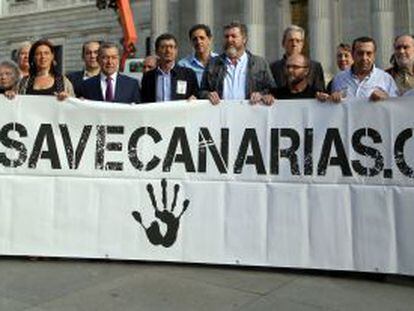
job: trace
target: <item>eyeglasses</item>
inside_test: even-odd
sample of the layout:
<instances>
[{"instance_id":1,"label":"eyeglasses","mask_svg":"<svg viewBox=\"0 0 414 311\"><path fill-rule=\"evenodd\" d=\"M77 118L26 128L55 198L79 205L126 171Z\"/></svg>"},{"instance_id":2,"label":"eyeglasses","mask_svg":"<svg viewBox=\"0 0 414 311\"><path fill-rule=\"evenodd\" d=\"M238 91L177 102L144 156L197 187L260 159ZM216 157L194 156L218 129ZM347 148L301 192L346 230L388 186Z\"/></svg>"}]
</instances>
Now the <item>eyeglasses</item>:
<instances>
[{"instance_id":1,"label":"eyeglasses","mask_svg":"<svg viewBox=\"0 0 414 311\"><path fill-rule=\"evenodd\" d=\"M295 70L299 69L308 68L308 66L292 65L286 65L286 69L291 69Z\"/></svg>"},{"instance_id":2,"label":"eyeglasses","mask_svg":"<svg viewBox=\"0 0 414 311\"><path fill-rule=\"evenodd\" d=\"M9 77L13 75L13 73L11 72L0 72L0 77Z\"/></svg>"}]
</instances>

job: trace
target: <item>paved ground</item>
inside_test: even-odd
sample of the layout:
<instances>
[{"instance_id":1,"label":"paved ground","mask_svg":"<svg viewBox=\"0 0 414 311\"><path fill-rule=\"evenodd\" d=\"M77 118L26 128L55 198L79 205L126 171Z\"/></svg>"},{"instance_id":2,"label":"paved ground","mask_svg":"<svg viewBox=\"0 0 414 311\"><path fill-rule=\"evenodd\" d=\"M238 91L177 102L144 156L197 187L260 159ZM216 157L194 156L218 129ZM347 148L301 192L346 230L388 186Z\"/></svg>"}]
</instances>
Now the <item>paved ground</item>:
<instances>
[{"instance_id":1,"label":"paved ground","mask_svg":"<svg viewBox=\"0 0 414 311\"><path fill-rule=\"evenodd\" d=\"M191 265L73 260L41 260L33 261L26 259L0 257L0 311L19 310L39 311L44 310L97 310L101 311L154 310L243 310L291 310L295 311L308 310L414 310L414 278L402 277L387 277L375 275L340 273L328 273L320 271L304 271L277 269L255 269Z\"/></svg>"}]
</instances>

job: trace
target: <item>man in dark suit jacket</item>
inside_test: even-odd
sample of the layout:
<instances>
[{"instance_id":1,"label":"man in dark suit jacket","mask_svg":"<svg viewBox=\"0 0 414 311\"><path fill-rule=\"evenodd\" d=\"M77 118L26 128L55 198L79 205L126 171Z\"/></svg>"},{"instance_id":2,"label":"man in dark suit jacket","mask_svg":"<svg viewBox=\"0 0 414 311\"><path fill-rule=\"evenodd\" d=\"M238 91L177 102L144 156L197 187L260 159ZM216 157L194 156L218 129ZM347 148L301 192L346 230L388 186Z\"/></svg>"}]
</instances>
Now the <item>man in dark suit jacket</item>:
<instances>
[{"instance_id":1,"label":"man in dark suit jacket","mask_svg":"<svg viewBox=\"0 0 414 311\"><path fill-rule=\"evenodd\" d=\"M98 59L101 69L100 75L82 81L80 94L82 98L98 101L102 101L124 103L140 103L140 92L138 82L138 80L123 75L118 72L119 64L119 50L116 44L112 43L102 43L98 55Z\"/></svg>"},{"instance_id":2,"label":"man in dark suit jacket","mask_svg":"<svg viewBox=\"0 0 414 311\"><path fill-rule=\"evenodd\" d=\"M285 50L285 54L282 59L276 61L270 65L270 68L278 88L287 86L286 61L287 57L296 54L301 54L304 46L305 33L304 29L295 25L293 25L285 29L283 36L282 44ZM310 86L315 89L322 91L325 90L325 84L323 70L321 64L318 62L310 60L309 69L309 73L308 77Z\"/></svg>"},{"instance_id":3,"label":"man in dark suit jacket","mask_svg":"<svg viewBox=\"0 0 414 311\"><path fill-rule=\"evenodd\" d=\"M83 81L91 77L98 75L100 72L100 68L97 57L98 55L98 51L100 46L100 42L96 41L88 41L83 44L82 49L82 59L84 63L84 70L71 72L66 75L72 84L74 88L75 93L77 97L80 97L81 85Z\"/></svg>"},{"instance_id":4,"label":"man in dark suit jacket","mask_svg":"<svg viewBox=\"0 0 414 311\"><path fill-rule=\"evenodd\" d=\"M157 102L175 100L196 99L199 91L199 89L196 75L193 70L175 64L178 53L178 46L176 38L171 34L162 34L156 39L155 46L156 53L159 58L157 68L144 74L142 81L142 102Z\"/></svg>"}]
</instances>

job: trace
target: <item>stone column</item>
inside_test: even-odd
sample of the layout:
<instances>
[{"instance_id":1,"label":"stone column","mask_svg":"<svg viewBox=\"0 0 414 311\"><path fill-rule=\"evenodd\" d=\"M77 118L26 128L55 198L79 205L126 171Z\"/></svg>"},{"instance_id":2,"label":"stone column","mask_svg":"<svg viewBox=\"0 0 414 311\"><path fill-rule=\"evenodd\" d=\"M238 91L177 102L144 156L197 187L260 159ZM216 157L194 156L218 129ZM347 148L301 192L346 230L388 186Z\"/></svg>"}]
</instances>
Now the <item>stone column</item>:
<instances>
[{"instance_id":1,"label":"stone column","mask_svg":"<svg viewBox=\"0 0 414 311\"><path fill-rule=\"evenodd\" d=\"M373 38L375 39L377 44L376 63L379 67L384 68L389 66L389 59L393 52L393 48L392 46L394 35L394 19L393 0L371 0L371 12L372 34Z\"/></svg>"},{"instance_id":2,"label":"stone column","mask_svg":"<svg viewBox=\"0 0 414 311\"><path fill-rule=\"evenodd\" d=\"M292 24L291 17L290 1L288 0L278 0L277 7L277 12L276 10L278 24L277 25L277 41L273 41L276 38L272 38L272 39L273 40L268 42L273 42L273 43L277 48L277 59L279 59L283 57L284 53L284 49L282 45L283 35L285 29Z\"/></svg>"},{"instance_id":3,"label":"stone column","mask_svg":"<svg viewBox=\"0 0 414 311\"><path fill-rule=\"evenodd\" d=\"M309 0L309 31L310 29L309 39L310 55L311 59L321 62L325 75L325 80L329 80L332 76L332 58L333 52L331 49L331 27L330 8L331 0Z\"/></svg>"},{"instance_id":4,"label":"stone column","mask_svg":"<svg viewBox=\"0 0 414 311\"><path fill-rule=\"evenodd\" d=\"M152 41L151 44L153 50L156 37L161 34L167 32L169 19L168 16L168 0L151 0L151 37Z\"/></svg>"},{"instance_id":5,"label":"stone column","mask_svg":"<svg viewBox=\"0 0 414 311\"><path fill-rule=\"evenodd\" d=\"M249 32L248 49L254 54L265 57L265 0L245 0L245 18L246 22Z\"/></svg>"},{"instance_id":6,"label":"stone column","mask_svg":"<svg viewBox=\"0 0 414 311\"><path fill-rule=\"evenodd\" d=\"M37 3L37 8L38 10L42 10L44 7L44 1L42 0L38 0Z\"/></svg>"},{"instance_id":7,"label":"stone column","mask_svg":"<svg viewBox=\"0 0 414 311\"><path fill-rule=\"evenodd\" d=\"M411 22L411 15L410 0L395 0L394 3L394 9L395 33L398 34L405 34L412 33Z\"/></svg>"},{"instance_id":8,"label":"stone column","mask_svg":"<svg viewBox=\"0 0 414 311\"><path fill-rule=\"evenodd\" d=\"M196 23L206 24L212 28L213 28L214 24L214 0L196 0L195 2L196 18Z\"/></svg>"}]
</instances>

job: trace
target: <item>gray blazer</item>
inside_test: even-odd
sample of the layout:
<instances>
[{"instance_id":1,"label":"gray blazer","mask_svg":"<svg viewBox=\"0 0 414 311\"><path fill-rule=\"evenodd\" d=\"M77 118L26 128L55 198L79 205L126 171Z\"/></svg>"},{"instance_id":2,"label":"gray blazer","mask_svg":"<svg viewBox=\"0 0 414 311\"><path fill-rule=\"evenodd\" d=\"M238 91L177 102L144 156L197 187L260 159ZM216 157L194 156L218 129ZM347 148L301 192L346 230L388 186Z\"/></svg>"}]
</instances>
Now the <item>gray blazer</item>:
<instances>
[{"instance_id":1,"label":"gray blazer","mask_svg":"<svg viewBox=\"0 0 414 311\"><path fill-rule=\"evenodd\" d=\"M263 58L254 55L247 51L246 50L248 56L246 94L246 99L250 98L251 93L255 92L259 92L262 94L270 94L276 87L276 85L267 62ZM204 72L201 84L201 89L199 98L208 98L208 92L216 91L221 99L223 95L223 87L226 70L225 54L222 54L214 58L210 61Z\"/></svg>"}]
</instances>

